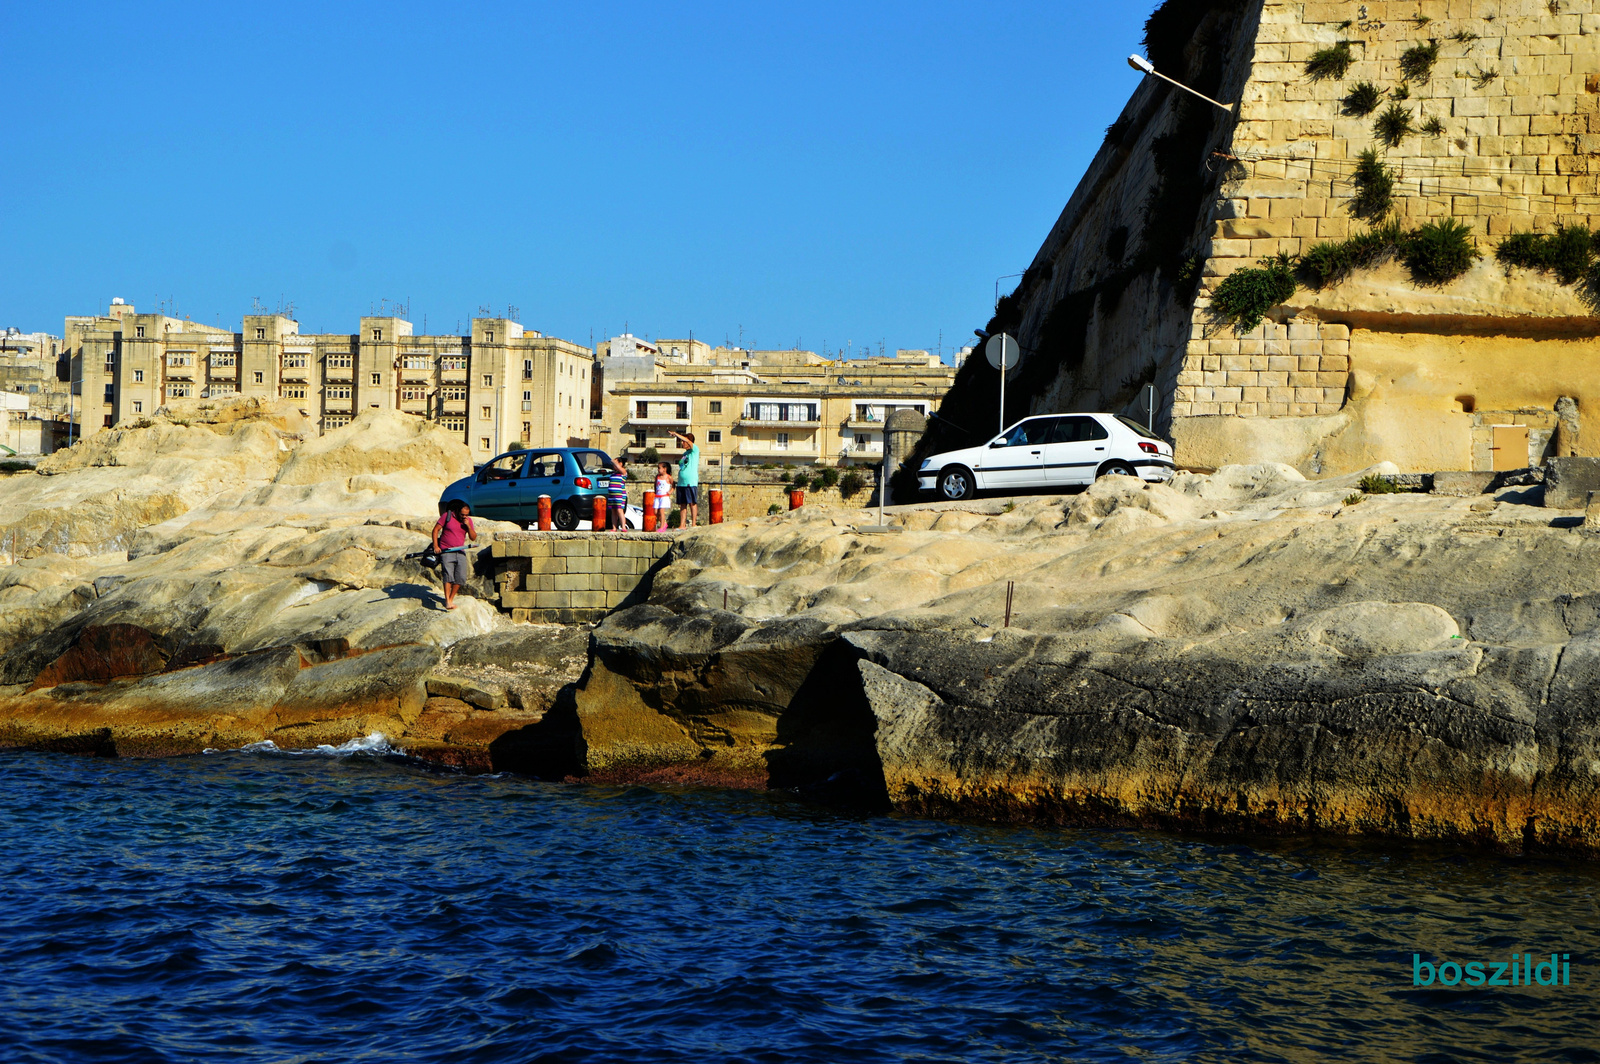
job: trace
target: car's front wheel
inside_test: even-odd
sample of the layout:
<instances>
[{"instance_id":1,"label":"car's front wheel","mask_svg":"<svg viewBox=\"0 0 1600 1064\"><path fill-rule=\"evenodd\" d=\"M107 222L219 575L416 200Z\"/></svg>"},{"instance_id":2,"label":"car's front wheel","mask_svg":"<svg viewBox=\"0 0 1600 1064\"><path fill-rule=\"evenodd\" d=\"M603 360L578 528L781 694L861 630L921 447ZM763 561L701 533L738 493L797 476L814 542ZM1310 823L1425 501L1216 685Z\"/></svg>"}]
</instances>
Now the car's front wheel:
<instances>
[{"instance_id":1,"label":"car's front wheel","mask_svg":"<svg viewBox=\"0 0 1600 1064\"><path fill-rule=\"evenodd\" d=\"M555 504L552 510L552 524L555 529L561 531L572 531L576 529L579 522L579 517L577 509L571 501L563 501Z\"/></svg>"},{"instance_id":2,"label":"car's front wheel","mask_svg":"<svg viewBox=\"0 0 1600 1064\"><path fill-rule=\"evenodd\" d=\"M941 497L947 500L954 501L969 499L976 495L975 479L973 473L965 467L951 466L941 471L938 480L938 486Z\"/></svg>"},{"instance_id":3,"label":"car's front wheel","mask_svg":"<svg viewBox=\"0 0 1600 1064\"><path fill-rule=\"evenodd\" d=\"M1120 475L1138 477L1138 473L1135 467L1126 462L1113 460L1102 465L1097 472L1097 478L1112 475Z\"/></svg>"}]
</instances>

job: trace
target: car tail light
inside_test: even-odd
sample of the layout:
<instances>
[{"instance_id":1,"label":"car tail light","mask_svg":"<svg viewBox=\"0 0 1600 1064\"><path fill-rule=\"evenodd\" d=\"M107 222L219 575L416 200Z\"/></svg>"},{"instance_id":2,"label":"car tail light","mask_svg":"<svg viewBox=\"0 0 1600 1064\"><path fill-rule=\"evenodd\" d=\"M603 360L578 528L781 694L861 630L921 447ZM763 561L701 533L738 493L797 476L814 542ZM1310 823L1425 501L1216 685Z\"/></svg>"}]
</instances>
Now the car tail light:
<instances>
[{"instance_id":1,"label":"car tail light","mask_svg":"<svg viewBox=\"0 0 1600 1064\"><path fill-rule=\"evenodd\" d=\"M583 488L589 488L592 486L590 478L581 476L575 479L576 486Z\"/></svg>"},{"instance_id":2,"label":"car tail light","mask_svg":"<svg viewBox=\"0 0 1600 1064\"><path fill-rule=\"evenodd\" d=\"M1158 454L1159 450L1156 444L1144 441L1140 441L1139 446L1142 451L1151 454Z\"/></svg>"}]
</instances>

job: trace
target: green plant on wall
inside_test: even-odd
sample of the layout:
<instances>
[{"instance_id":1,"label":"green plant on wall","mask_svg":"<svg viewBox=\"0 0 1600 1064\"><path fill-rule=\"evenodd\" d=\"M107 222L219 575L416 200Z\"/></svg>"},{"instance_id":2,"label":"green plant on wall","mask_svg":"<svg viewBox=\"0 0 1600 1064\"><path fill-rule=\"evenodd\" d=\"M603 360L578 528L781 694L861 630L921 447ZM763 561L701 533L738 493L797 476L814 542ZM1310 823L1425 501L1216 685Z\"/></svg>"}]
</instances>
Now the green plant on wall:
<instances>
[{"instance_id":1,"label":"green plant on wall","mask_svg":"<svg viewBox=\"0 0 1600 1064\"><path fill-rule=\"evenodd\" d=\"M1442 285L1466 272L1480 255L1473 240L1470 227L1452 218L1445 218L1425 224L1410 234L1400 248L1401 255L1413 278L1423 284Z\"/></svg>"},{"instance_id":2,"label":"green plant on wall","mask_svg":"<svg viewBox=\"0 0 1600 1064\"><path fill-rule=\"evenodd\" d=\"M1331 79L1335 80L1343 78L1352 61L1349 41L1340 41L1335 45L1315 51L1305 64L1305 74L1315 81Z\"/></svg>"},{"instance_id":3,"label":"green plant on wall","mask_svg":"<svg viewBox=\"0 0 1600 1064\"><path fill-rule=\"evenodd\" d=\"M1370 269L1382 264L1395 254L1407 235L1398 222L1390 221L1343 241L1318 243L1302 255L1297 263L1297 273L1311 287L1319 289L1342 281L1357 269Z\"/></svg>"},{"instance_id":4,"label":"green plant on wall","mask_svg":"<svg viewBox=\"0 0 1600 1064\"><path fill-rule=\"evenodd\" d=\"M1365 80L1354 85L1344 100L1344 108L1347 114L1360 117L1364 117L1372 113L1382 100L1383 92L1372 83Z\"/></svg>"},{"instance_id":5,"label":"green plant on wall","mask_svg":"<svg viewBox=\"0 0 1600 1064\"><path fill-rule=\"evenodd\" d=\"M1445 128L1440 118L1436 116L1431 116L1420 126L1420 132L1431 137L1443 136Z\"/></svg>"},{"instance_id":6,"label":"green plant on wall","mask_svg":"<svg viewBox=\"0 0 1600 1064\"><path fill-rule=\"evenodd\" d=\"M1438 56L1439 46L1437 41L1431 39L1425 44L1418 44L1403 52L1399 62L1401 73L1406 81L1426 81L1430 77Z\"/></svg>"},{"instance_id":7,"label":"green plant on wall","mask_svg":"<svg viewBox=\"0 0 1600 1064\"><path fill-rule=\"evenodd\" d=\"M1392 207L1393 175L1374 150L1368 149L1360 153L1352 179L1356 193L1350 204L1350 211L1358 217L1371 221L1375 221L1387 215Z\"/></svg>"},{"instance_id":8,"label":"green plant on wall","mask_svg":"<svg viewBox=\"0 0 1600 1064\"><path fill-rule=\"evenodd\" d=\"M1590 277L1595 260L1600 251L1600 234L1592 233L1585 225L1562 226L1552 233L1518 233L1508 237L1496 248L1496 259L1504 265L1554 272L1563 284L1571 285Z\"/></svg>"},{"instance_id":9,"label":"green plant on wall","mask_svg":"<svg viewBox=\"0 0 1600 1064\"><path fill-rule=\"evenodd\" d=\"M1475 88L1483 89L1499 76L1497 68L1484 68L1480 66L1472 77Z\"/></svg>"},{"instance_id":10,"label":"green plant on wall","mask_svg":"<svg viewBox=\"0 0 1600 1064\"><path fill-rule=\"evenodd\" d=\"M1238 333L1248 332L1259 324L1268 311L1292 297L1297 288L1293 261L1285 253L1261 259L1258 267L1236 270L1220 283L1212 296L1212 310L1223 320L1231 322Z\"/></svg>"},{"instance_id":11,"label":"green plant on wall","mask_svg":"<svg viewBox=\"0 0 1600 1064\"><path fill-rule=\"evenodd\" d=\"M1375 138L1391 148L1397 147L1411 131L1411 113L1398 103L1392 103L1375 120L1373 131Z\"/></svg>"}]
</instances>

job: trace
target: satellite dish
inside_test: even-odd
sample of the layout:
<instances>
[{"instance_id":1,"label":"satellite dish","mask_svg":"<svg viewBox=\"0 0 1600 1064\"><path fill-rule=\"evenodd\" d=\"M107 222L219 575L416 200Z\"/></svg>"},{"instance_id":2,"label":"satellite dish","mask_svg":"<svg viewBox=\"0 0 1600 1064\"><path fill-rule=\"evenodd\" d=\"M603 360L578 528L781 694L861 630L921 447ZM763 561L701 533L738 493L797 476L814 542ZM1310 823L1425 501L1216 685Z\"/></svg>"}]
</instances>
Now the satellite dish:
<instances>
[{"instance_id":1,"label":"satellite dish","mask_svg":"<svg viewBox=\"0 0 1600 1064\"><path fill-rule=\"evenodd\" d=\"M999 334L991 337L985 345L985 354L988 361L994 368L1008 370L1015 367L1020 359L1020 347L1014 338L1005 334Z\"/></svg>"}]
</instances>

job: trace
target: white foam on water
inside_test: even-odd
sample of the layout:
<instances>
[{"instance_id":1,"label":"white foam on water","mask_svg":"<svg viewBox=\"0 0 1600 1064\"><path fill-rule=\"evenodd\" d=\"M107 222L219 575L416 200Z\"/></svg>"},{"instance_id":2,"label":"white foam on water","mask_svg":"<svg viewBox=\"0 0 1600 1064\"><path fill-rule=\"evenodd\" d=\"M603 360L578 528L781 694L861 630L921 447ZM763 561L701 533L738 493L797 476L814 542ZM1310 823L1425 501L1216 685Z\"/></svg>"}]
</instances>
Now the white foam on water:
<instances>
[{"instance_id":1,"label":"white foam on water","mask_svg":"<svg viewBox=\"0 0 1600 1064\"><path fill-rule=\"evenodd\" d=\"M391 744L381 732L374 732L362 738L354 739L338 745L322 744L312 748L282 749L271 739L247 744L239 748L237 752L251 754L269 754L294 757L309 756L335 757L404 755L404 750ZM203 754L213 754L225 752L214 748L205 748Z\"/></svg>"}]
</instances>

